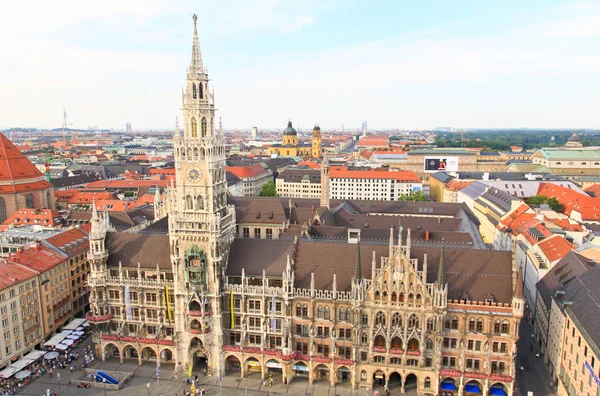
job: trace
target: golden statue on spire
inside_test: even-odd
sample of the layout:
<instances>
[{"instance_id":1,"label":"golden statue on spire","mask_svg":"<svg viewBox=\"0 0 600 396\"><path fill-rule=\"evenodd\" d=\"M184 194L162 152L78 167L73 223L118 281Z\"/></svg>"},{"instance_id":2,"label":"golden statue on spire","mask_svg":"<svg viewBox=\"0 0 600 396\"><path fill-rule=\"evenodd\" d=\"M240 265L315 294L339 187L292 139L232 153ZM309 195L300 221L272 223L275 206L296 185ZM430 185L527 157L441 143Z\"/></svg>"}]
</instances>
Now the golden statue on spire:
<instances>
[{"instance_id":1,"label":"golden statue on spire","mask_svg":"<svg viewBox=\"0 0 600 396\"><path fill-rule=\"evenodd\" d=\"M197 21L198 18L196 14L193 14L193 17L194 25L196 25Z\"/></svg>"}]
</instances>

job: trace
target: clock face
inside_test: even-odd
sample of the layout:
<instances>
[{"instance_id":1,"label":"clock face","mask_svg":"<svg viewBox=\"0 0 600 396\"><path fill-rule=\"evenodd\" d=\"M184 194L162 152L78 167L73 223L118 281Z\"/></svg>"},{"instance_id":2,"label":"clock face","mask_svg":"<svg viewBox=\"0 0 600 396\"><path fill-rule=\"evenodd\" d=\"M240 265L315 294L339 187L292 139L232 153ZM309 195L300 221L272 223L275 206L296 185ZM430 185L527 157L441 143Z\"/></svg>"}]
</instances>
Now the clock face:
<instances>
[{"instance_id":1,"label":"clock face","mask_svg":"<svg viewBox=\"0 0 600 396\"><path fill-rule=\"evenodd\" d=\"M195 167L192 167L187 170L187 179L191 182L195 182L199 181L201 174L201 170Z\"/></svg>"}]
</instances>

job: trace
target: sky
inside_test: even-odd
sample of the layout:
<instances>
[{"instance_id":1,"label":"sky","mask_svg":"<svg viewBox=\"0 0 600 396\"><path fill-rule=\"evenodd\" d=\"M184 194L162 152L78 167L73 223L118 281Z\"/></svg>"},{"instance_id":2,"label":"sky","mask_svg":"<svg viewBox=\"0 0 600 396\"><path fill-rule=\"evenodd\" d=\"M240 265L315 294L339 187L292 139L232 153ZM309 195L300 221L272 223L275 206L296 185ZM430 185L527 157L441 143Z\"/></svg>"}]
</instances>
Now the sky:
<instances>
[{"instance_id":1,"label":"sky","mask_svg":"<svg viewBox=\"0 0 600 396\"><path fill-rule=\"evenodd\" d=\"M174 128L175 118L181 114L181 90L191 55L193 26L192 13L198 14L198 29L203 60L214 88L218 118L222 116L224 128L284 128L290 118L296 127L307 129L317 123L323 128L357 128L366 120L370 128L430 128L445 126L460 128L599 128L600 82L600 3L545 0L464 1L344 0L105 0L92 2L76 0L8 1L0 14L0 128L15 127L59 128L62 124L63 105L71 128L91 127L123 129L129 121L135 130Z\"/></svg>"}]
</instances>

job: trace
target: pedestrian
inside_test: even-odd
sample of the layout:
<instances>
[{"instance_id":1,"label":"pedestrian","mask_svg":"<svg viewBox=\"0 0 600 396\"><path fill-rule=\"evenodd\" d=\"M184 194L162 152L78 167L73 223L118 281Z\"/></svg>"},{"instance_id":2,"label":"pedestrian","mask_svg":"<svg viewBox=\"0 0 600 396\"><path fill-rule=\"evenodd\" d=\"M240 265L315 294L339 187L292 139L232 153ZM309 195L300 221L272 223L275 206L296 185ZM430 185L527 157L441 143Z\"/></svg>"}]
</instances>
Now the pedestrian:
<instances>
[{"instance_id":1,"label":"pedestrian","mask_svg":"<svg viewBox=\"0 0 600 396\"><path fill-rule=\"evenodd\" d=\"M70 372L73 373L73 368L74 370L73 366L70 366Z\"/></svg>"},{"instance_id":2,"label":"pedestrian","mask_svg":"<svg viewBox=\"0 0 600 396\"><path fill-rule=\"evenodd\" d=\"M190 384L190 377L187 377L186 382L187 386L191 385Z\"/></svg>"},{"instance_id":3,"label":"pedestrian","mask_svg":"<svg viewBox=\"0 0 600 396\"><path fill-rule=\"evenodd\" d=\"M530 351L533 351L533 344L530 344Z\"/></svg>"},{"instance_id":4,"label":"pedestrian","mask_svg":"<svg viewBox=\"0 0 600 396\"><path fill-rule=\"evenodd\" d=\"M522 366L520 366L520 371L522 375L524 371L524 367Z\"/></svg>"}]
</instances>

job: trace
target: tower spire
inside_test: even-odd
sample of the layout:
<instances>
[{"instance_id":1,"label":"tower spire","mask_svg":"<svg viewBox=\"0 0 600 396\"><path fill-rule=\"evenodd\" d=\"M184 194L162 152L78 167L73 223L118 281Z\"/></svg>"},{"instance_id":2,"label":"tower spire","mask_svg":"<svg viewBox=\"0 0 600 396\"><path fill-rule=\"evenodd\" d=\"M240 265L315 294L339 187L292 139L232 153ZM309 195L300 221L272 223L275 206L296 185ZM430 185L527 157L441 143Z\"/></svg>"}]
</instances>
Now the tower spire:
<instances>
[{"instance_id":1,"label":"tower spire","mask_svg":"<svg viewBox=\"0 0 600 396\"><path fill-rule=\"evenodd\" d=\"M438 270L438 277L437 281L439 289L444 287L443 282L444 284L444 262L443 264L444 258L444 241L442 238L442 245L440 255Z\"/></svg>"},{"instance_id":2,"label":"tower spire","mask_svg":"<svg viewBox=\"0 0 600 396\"><path fill-rule=\"evenodd\" d=\"M356 261L355 265L354 282L360 283L361 281L361 271L360 250L360 238L357 242L357 246Z\"/></svg>"},{"instance_id":3,"label":"tower spire","mask_svg":"<svg viewBox=\"0 0 600 396\"><path fill-rule=\"evenodd\" d=\"M193 16L194 25L193 42L192 53L192 57L189 69L189 73L202 74L204 73L204 69L197 31L197 21L198 17L195 13Z\"/></svg>"}]
</instances>

